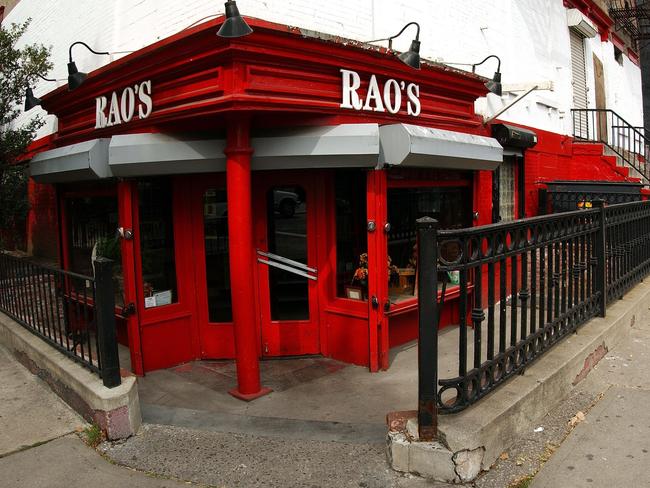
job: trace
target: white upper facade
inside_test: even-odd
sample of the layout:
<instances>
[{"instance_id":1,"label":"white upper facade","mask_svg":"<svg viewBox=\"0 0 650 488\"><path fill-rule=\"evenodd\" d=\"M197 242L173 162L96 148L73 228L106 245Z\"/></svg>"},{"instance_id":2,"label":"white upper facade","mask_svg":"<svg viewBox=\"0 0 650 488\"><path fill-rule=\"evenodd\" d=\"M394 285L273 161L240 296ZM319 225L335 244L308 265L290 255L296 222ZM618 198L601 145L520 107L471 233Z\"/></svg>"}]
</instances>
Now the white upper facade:
<instances>
[{"instance_id":1,"label":"white upper facade","mask_svg":"<svg viewBox=\"0 0 650 488\"><path fill-rule=\"evenodd\" d=\"M423 58L445 63L476 63L492 53L500 57L504 92L502 97L492 94L476 102L477 112L487 117L495 113L522 93L521 89L538 84L551 89L535 91L504 113L499 119L562 134L572 134L571 110L574 106L570 38L566 9L562 0L366 0L317 2L313 0L238 0L239 11L244 15L363 41L395 35L407 22L416 21L421 25L421 54ZM35 96L40 96L67 82L68 47L75 41L84 41L96 50L118 53L110 56L94 55L81 46L74 47L73 57L80 71L89 72L120 57L180 31L200 20L223 12L223 2L209 0L21 0L2 23L20 22L32 17L32 23L21 43L39 42L52 47L53 71L44 75L62 80L57 83L41 81L34 87ZM643 126L641 79L640 68L625 55L615 60L614 45L598 36L584 39L584 47L588 108L596 108L595 96L594 55L603 63L606 108L612 109L634 126ZM416 29L411 27L392 44L397 51L407 51ZM496 68L496 60L492 59L477 68L477 73L491 78ZM56 131L54 116L47 116L47 125L40 131L39 136ZM22 116L27 117L40 111L39 107ZM472 69L468 66L452 64L460 69Z\"/></svg>"}]
</instances>

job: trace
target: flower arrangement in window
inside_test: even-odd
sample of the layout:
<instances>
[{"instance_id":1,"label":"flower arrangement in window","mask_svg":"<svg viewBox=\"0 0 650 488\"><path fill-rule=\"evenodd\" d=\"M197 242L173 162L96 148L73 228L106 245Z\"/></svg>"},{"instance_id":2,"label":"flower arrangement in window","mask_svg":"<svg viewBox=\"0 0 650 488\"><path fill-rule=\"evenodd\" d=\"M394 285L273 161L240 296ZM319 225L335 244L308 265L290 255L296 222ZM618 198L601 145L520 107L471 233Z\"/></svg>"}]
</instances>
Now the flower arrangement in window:
<instances>
[{"instance_id":1,"label":"flower arrangement in window","mask_svg":"<svg viewBox=\"0 0 650 488\"><path fill-rule=\"evenodd\" d=\"M367 292L368 266L368 253L362 253L359 257L359 264L353 275L352 282L353 285L360 285Z\"/></svg>"},{"instance_id":2,"label":"flower arrangement in window","mask_svg":"<svg viewBox=\"0 0 650 488\"><path fill-rule=\"evenodd\" d=\"M359 264L352 278L352 284L360 285L367 292L368 278L368 253L362 253L359 257ZM392 260L389 255L387 260L388 278L389 282L399 275L399 268L395 265L392 264Z\"/></svg>"}]
</instances>

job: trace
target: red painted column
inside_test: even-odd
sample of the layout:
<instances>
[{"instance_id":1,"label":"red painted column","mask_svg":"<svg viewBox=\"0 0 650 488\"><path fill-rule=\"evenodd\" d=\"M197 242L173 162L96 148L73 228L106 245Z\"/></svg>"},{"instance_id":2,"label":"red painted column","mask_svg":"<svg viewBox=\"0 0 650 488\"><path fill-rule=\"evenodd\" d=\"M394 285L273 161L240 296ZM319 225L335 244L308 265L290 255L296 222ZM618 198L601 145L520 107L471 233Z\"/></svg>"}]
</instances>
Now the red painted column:
<instances>
[{"instance_id":1,"label":"red painted column","mask_svg":"<svg viewBox=\"0 0 650 488\"><path fill-rule=\"evenodd\" d=\"M259 339L257 331L254 306L252 306L255 289L253 280L254 272L253 223L252 214L251 171L250 122L247 117L232 119L228 127L226 153L227 160L226 165L229 240L230 277L236 354L236 360L238 387L229 393L237 398L249 401L270 392L270 388L261 388L258 349Z\"/></svg>"}]
</instances>

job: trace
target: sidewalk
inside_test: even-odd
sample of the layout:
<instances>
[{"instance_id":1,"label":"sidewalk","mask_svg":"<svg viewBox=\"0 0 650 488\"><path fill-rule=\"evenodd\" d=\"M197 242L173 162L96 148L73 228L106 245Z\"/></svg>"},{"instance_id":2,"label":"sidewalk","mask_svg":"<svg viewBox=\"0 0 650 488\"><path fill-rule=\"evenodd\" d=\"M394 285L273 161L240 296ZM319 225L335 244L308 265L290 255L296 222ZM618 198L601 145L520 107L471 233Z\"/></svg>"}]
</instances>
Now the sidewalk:
<instances>
[{"instance_id":1,"label":"sidewalk","mask_svg":"<svg viewBox=\"0 0 650 488\"><path fill-rule=\"evenodd\" d=\"M396 398L382 398L382 387L400 385L403 391L413 389L412 375L398 374L399 369L371 376L376 391L370 402L354 386L365 371L319 357L298 363L291 360L267 365L267 382L272 384L281 402L268 397L252 404L238 402L219 392L232 380L232 366L215 363L190 364L148 376L142 384L145 424L138 435L123 442L101 444L100 450L113 464L83 443L75 432L84 424L49 388L0 347L0 479L14 487L86 487L90 478L95 486L172 487L186 485L229 487L416 488L448 486L393 472L385 462L385 427L377 412ZM602 487L648 486L645 467L650 459L650 414L647 407L650 397L650 323L635 322L630 336L610 351L581 383L525 436L517 441L492 468L470 486L477 488L534 487ZM394 365L411 361L416 349L408 345L393 356ZM325 405L314 401L303 390L331 392ZM586 414L572 431L566 425L580 411ZM409 394L398 397L399 403L412 404ZM193 397L196 401L194 410L185 407Z\"/></svg>"},{"instance_id":2,"label":"sidewalk","mask_svg":"<svg viewBox=\"0 0 650 488\"><path fill-rule=\"evenodd\" d=\"M145 377L141 388L145 421L149 423L137 437L122 444L103 447L112 459L138 469L158 469L166 475L227 486L411 487L444 486L412 478L406 478L386 469L380 438L386 430L380 423L378 412L387 403L411 405L414 378L400 367L369 377L362 377L361 368L347 366L339 370L331 360L317 359L319 365L305 366L311 373L297 369L289 362L265 365L266 380L277 392L250 404L237 403L220 393L233 378L223 365L204 363L189 364ZM650 446L650 415L646 406L650 396L650 322L636 319L628 336L620 341L571 392L509 449L498 462L471 485L475 488L522 488L529 486L548 488L650 486L650 482L644 485ZM411 345L393 353L394 366L414 363L416 348ZM224 376L218 381L204 372L203 368L218 370ZM579 335L565 338L566 343L579 343ZM364 401L364 394L369 388L371 401ZM323 365L326 370L336 370L335 374L323 374ZM182 463L188 457L194 457L195 463ZM332 392L325 399L322 391ZM574 418L575 428L567 425Z\"/></svg>"},{"instance_id":3,"label":"sidewalk","mask_svg":"<svg viewBox=\"0 0 650 488\"><path fill-rule=\"evenodd\" d=\"M77 432L88 425L82 419L51 391L49 387L25 368L0 345L0 481L0 485L15 488L84 488L91 486L98 488L132 487L155 488L188 486L187 484L151 477L143 473L116 466L101 457L96 451L84 444Z\"/></svg>"},{"instance_id":4,"label":"sidewalk","mask_svg":"<svg viewBox=\"0 0 650 488\"><path fill-rule=\"evenodd\" d=\"M650 324L642 323L633 325L630 337L607 355L585 381L591 386L604 392L602 398L587 414L585 420L578 425L535 477L531 487L538 488L553 488L557 487L574 488L650 487L648 472L650 458Z\"/></svg>"}]
</instances>

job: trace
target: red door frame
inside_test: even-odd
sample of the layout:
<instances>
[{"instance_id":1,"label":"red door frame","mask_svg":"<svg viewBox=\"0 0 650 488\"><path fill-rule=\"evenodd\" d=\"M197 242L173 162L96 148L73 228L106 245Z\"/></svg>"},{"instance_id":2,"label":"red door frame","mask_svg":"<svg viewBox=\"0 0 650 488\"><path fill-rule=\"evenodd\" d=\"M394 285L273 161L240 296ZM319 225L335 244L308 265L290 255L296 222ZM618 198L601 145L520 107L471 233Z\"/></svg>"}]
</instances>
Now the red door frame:
<instances>
[{"instance_id":1,"label":"red door frame","mask_svg":"<svg viewBox=\"0 0 650 488\"><path fill-rule=\"evenodd\" d=\"M192 226L192 253L194 257L194 278L196 294L196 314L198 326L201 359L229 359L235 356L234 322L210 322L209 316L207 285L204 225L204 207L203 198L206 191L210 189L221 189L226 190L226 179L225 174L210 174L208 175L195 175L188 178L191 190L190 195L191 202L190 206Z\"/></svg>"},{"instance_id":2,"label":"red door frame","mask_svg":"<svg viewBox=\"0 0 650 488\"><path fill-rule=\"evenodd\" d=\"M137 375L144 375L144 365L142 351L139 316L136 311L137 297L136 285L135 248L133 239L121 239L121 248L124 288L125 307L129 307L132 303L134 313L126 315L131 363L131 371ZM129 230L135 235L133 198L135 191L135 183L131 181L119 181L117 185L118 197L119 224L124 230Z\"/></svg>"},{"instance_id":3,"label":"red door frame","mask_svg":"<svg viewBox=\"0 0 650 488\"><path fill-rule=\"evenodd\" d=\"M368 266L369 270L368 291L369 347L369 369L373 372L388 369L389 361L388 321L384 313L389 302L388 291L387 244L387 236L384 229L387 222L387 176L385 170L373 170L368 173L367 182L367 218L369 223L374 222L376 229L368 233Z\"/></svg>"},{"instance_id":4,"label":"red door frame","mask_svg":"<svg viewBox=\"0 0 650 488\"><path fill-rule=\"evenodd\" d=\"M116 198L118 213L118 226L127 229L133 229L132 206L133 182L119 181L113 186L90 187L83 190L76 189L72 190L58 187L58 197L60 228L60 256L63 269L69 269L70 264L69 245L69 223L66 204L66 199L78 197L89 197L112 196ZM137 375L144 375L144 370L141 347L139 322L137 314L124 314L122 309L115 307L116 320L125 320L131 361L131 371ZM134 248L132 240L121 239L120 247L122 260L122 268L124 292L124 304L126 308L131 303L136 304Z\"/></svg>"},{"instance_id":5,"label":"red door frame","mask_svg":"<svg viewBox=\"0 0 650 488\"><path fill-rule=\"evenodd\" d=\"M170 177L172 188L172 210L177 298L176 302L169 305L152 308L144 308L144 293L142 277L142 262L140 232L139 199L137 183L133 183L132 196L132 220L134 232L133 245L133 256L135 268L134 280L136 303L136 312L139 318L139 333L142 343L142 359L145 371L167 367L186 361L198 358L200 354L199 337L195 311L196 307L193 264L193 253L187 251L192 249L192 227L189 195L191 190L188 180L182 177ZM150 353L156 349L170 352L170 358L157 357L154 364L151 364ZM156 333L147 334L145 329L153 329L158 326L166 326L163 333L161 328ZM189 324L188 330L183 331L180 324Z\"/></svg>"},{"instance_id":6,"label":"red door frame","mask_svg":"<svg viewBox=\"0 0 650 488\"><path fill-rule=\"evenodd\" d=\"M260 329L263 356L305 355L321 353L319 296L320 276L316 281L308 280L309 312L309 320L291 321L272 321L270 317L269 272L267 264L258 263L257 270L258 277ZM253 204L255 218L254 227L254 241L256 249L268 252L267 221L267 193L273 186L297 185L302 187L307 195L307 242L308 266L318 269L320 262L318 254L319 229L317 224L319 211L324 205L325 196L316 182L320 180L320 172L313 171L307 172L295 171L257 172L253 174L254 199Z\"/></svg>"}]
</instances>

